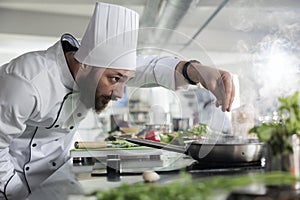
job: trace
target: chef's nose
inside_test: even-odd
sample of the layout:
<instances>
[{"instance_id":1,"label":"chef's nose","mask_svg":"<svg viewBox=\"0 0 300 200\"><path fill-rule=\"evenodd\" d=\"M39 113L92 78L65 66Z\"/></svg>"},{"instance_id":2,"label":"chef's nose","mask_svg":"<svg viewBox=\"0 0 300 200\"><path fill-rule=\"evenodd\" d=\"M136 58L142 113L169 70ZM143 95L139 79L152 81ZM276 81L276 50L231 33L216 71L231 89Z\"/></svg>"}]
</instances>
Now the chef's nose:
<instances>
[{"instance_id":1,"label":"chef's nose","mask_svg":"<svg viewBox=\"0 0 300 200\"><path fill-rule=\"evenodd\" d=\"M116 87L114 88L113 93L113 100L117 100L119 98L120 100L123 96L125 84L121 83L118 83Z\"/></svg>"}]
</instances>

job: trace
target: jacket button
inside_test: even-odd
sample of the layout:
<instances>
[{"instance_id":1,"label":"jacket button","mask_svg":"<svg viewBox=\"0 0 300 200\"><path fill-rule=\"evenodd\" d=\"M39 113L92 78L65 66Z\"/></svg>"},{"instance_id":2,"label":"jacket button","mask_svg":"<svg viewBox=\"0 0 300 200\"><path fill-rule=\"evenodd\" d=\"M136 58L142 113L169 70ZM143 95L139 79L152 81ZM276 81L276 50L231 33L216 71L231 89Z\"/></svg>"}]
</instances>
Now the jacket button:
<instances>
[{"instance_id":1,"label":"jacket button","mask_svg":"<svg viewBox=\"0 0 300 200\"><path fill-rule=\"evenodd\" d=\"M25 169L27 172L30 168L31 167L26 167Z\"/></svg>"},{"instance_id":2,"label":"jacket button","mask_svg":"<svg viewBox=\"0 0 300 200\"><path fill-rule=\"evenodd\" d=\"M69 129L73 129L74 127L75 126L70 126Z\"/></svg>"},{"instance_id":3,"label":"jacket button","mask_svg":"<svg viewBox=\"0 0 300 200\"><path fill-rule=\"evenodd\" d=\"M52 162L52 166L55 167L56 166L56 162Z\"/></svg>"},{"instance_id":4,"label":"jacket button","mask_svg":"<svg viewBox=\"0 0 300 200\"><path fill-rule=\"evenodd\" d=\"M81 117L83 115L81 113L77 113L77 117Z\"/></svg>"},{"instance_id":5,"label":"jacket button","mask_svg":"<svg viewBox=\"0 0 300 200\"><path fill-rule=\"evenodd\" d=\"M32 147L36 147L37 145L35 142L33 145L32 143Z\"/></svg>"},{"instance_id":6,"label":"jacket button","mask_svg":"<svg viewBox=\"0 0 300 200\"><path fill-rule=\"evenodd\" d=\"M59 126L58 124L53 127L57 128L59 127Z\"/></svg>"}]
</instances>

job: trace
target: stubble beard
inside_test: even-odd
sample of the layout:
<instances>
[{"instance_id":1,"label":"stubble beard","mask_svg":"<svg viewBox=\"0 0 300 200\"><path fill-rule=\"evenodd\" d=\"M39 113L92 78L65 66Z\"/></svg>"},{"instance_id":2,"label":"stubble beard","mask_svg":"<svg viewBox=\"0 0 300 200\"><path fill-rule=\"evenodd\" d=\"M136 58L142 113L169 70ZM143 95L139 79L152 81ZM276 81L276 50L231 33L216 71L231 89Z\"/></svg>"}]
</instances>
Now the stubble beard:
<instances>
[{"instance_id":1,"label":"stubble beard","mask_svg":"<svg viewBox=\"0 0 300 200\"><path fill-rule=\"evenodd\" d=\"M107 96L103 95L101 96L95 97L95 106L94 108L97 114L101 113L108 105L111 99L110 96Z\"/></svg>"}]
</instances>

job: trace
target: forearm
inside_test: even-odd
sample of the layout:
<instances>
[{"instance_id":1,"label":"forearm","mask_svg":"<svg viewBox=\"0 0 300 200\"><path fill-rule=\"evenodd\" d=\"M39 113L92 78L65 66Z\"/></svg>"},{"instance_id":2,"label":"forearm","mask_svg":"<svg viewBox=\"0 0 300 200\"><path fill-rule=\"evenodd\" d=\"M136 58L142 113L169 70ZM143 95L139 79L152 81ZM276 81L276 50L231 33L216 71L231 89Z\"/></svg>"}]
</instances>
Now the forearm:
<instances>
[{"instance_id":1,"label":"forearm","mask_svg":"<svg viewBox=\"0 0 300 200\"><path fill-rule=\"evenodd\" d=\"M137 64L136 77L127 83L128 86L142 87L146 87L161 86L173 90L177 89L181 86L188 85L189 83L183 75L183 69L186 61L182 61L175 57L144 56L146 57L141 57L137 60ZM201 63L191 62L192 63L186 66L186 71L185 75L191 82L200 83L204 87L209 90L214 94L217 99L216 105L218 106L222 105L222 111L230 111L234 96L235 91L233 82L230 73L226 71L203 65Z\"/></svg>"},{"instance_id":2,"label":"forearm","mask_svg":"<svg viewBox=\"0 0 300 200\"><path fill-rule=\"evenodd\" d=\"M234 84L233 83L231 74L229 72L212 67L206 66L199 62L191 61L190 64L186 65L187 61L182 61L177 64L175 72L175 78L176 88L191 83L191 82L196 84L200 83L203 87L209 90L214 94L217 99L216 106L222 106L222 111L230 111L232 103L234 98L235 92ZM185 78L184 74L185 72ZM185 70L184 68L185 65Z\"/></svg>"},{"instance_id":3,"label":"forearm","mask_svg":"<svg viewBox=\"0 0 300 200\"><path fill-rule=\"evenodd\" d=\"M187 68L187 75L191 81L195 82L196 84L200 83L204 88L209 89L207 83L211 78L217 79L221 76L220 71L219 69L214 68L206 66L200 63L192 62L191 63ZM176 67L176 71L175 75L176 85L177 88L181 86L183 86L189 84L185 77L182 75L183 68L187 61L180 61ZM229 72L228 75L230 75Z\"/></svg>"}]
</instances>

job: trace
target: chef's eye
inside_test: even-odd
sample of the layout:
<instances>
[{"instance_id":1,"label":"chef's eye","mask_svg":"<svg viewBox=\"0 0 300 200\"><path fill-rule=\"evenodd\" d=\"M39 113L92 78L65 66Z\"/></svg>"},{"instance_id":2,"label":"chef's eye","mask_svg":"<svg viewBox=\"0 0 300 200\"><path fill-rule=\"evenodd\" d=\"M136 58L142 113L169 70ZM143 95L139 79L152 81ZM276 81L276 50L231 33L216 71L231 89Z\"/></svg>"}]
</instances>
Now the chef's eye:
<instances>
[{"instance_id":1,"label":"chef's eye","mask_svg":"<svg viewBox=\"0 0 300 200\"><path fill-rule=\"evenodd\" d=\"M112 80L114 82L119 82L120 78L121 77L113 77Z\"/></svg>"}]
</instances>

